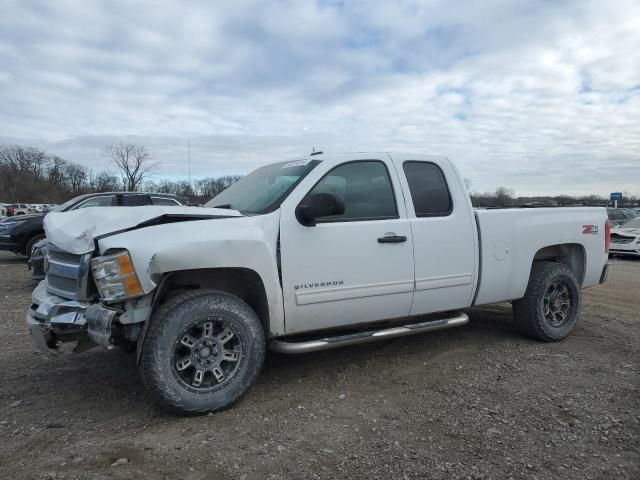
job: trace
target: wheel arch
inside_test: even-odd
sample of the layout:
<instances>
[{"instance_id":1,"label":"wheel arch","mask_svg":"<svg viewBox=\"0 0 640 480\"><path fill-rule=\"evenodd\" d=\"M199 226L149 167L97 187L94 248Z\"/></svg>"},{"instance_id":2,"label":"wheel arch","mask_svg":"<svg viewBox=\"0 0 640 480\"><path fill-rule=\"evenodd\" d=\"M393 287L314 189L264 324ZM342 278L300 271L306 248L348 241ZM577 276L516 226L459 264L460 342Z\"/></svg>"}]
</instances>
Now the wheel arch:
<instances>
[{"instance_id":1,"label":"wheel arch","mask_svg":"<svg viewBox=\"0 0 640 480\"><path fill-rule=\"evenodd\" d=\"M263 280L257 272L251 269L236 267L221 267L217 268L192 269L169 272L164 275L159 285L153 302L152 312L174 295L181 292L198 289L215 289L237 296L248 304L258 316L263 327L266 337L270 335L270 316L268 298Z\"/></svg>"},{"instance_id":2,"label":"wheel arch","mask_svg":"<svg viewBox=\"0 0 640 480\"><path fill-rule=\"evenodd\" d=\"M533 263L541 261L552 261L564 264L574 272L581 287L584 281L586 270L586 253L583 245L576 243L565 243L546 246L540 249L536 252L532 261L531 269L533 269Z\"/></svg>"}]
</instances>

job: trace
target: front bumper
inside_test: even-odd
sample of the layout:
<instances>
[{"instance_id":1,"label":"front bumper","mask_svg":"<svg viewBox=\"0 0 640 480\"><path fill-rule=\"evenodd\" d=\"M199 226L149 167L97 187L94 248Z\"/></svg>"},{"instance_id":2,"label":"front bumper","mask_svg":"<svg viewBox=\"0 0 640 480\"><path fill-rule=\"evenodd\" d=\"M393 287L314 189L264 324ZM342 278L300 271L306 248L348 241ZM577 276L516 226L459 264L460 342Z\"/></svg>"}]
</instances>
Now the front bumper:
<instances>
[{"instance_id":1,"label":"front bumper","mask_svg":"<svg viewBox=\"0 0 640 480\"><path fill-rule=\"evenodd\" d=\"M0 231L0 250L15 252L19 252L21 245L19 241L9 234L5 234Z\"/></svg>"},{"instance_id":2,"label":"front bumper","mask_svg":"<svg viewBox=\"0 0 640 480\"><path fill-rule=\"evenodd\" d=\"M57 353L57 342L63 342L78 341L78 348L86 349L88 343L92 346L102 345L108 348L111 335L111 325L118 312L104 307L98 303L91 303L65 299L47 292L47 285L46 280L39 283L32 294L32 304L26 315L26 322L34 339L36 346L43 352L53 354Z\"/></svg>"},{"instance_id":3,"label":"front bumper","mask_svg":"<svg viewBox=\"0 0 640 480\"><path fill-rule=\"evenodd\" d=\"M619 244L611 243L610 248L610 254L623 255L640 256L640 244L634 242L629 244Z\"/></svg>"}]
</instances>

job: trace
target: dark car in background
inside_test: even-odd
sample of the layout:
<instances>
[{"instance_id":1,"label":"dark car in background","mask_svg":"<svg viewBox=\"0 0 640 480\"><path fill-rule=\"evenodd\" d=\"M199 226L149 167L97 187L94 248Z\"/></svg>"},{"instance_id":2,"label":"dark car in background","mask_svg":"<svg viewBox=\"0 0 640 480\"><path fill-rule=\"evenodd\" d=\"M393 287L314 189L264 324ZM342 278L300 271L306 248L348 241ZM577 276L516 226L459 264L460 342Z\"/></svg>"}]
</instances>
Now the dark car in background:
<instances>
[{"instance_id":1,"label":"dark car in background","mask_svg":"<svg viewBox=\"0 0 640 480\"><path fill-rule=\"evenodd\" d=\"M43 222L45 214L25 215L9 217L0 222L0 250L10 251L20 255L30 256L30 267L34 267L34 279L44 278L43 263L46 247L40 243L45 237ZM173 205L188 205L188 198L168 194L152 193L120 192L107 192L82 195L74 198L50 210L50 212L65 212L89 207L118 206Z\"/></svg>"}]
</instances>

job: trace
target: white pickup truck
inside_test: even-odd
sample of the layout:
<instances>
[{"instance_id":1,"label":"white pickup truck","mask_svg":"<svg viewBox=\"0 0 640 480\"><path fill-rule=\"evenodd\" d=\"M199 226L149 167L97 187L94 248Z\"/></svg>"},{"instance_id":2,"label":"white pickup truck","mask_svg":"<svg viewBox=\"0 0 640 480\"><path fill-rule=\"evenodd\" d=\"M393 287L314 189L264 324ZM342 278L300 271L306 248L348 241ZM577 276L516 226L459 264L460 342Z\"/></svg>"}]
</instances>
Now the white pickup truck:
<instances>
[{"instance_id":1,"label":"white pickup truck","mask_svg":"<svg viewBox=\"0 0 640 480\"><path fill-rule=\"evenodd\" d=\"M261 167L212 199L204 208L164 206L84 209L65 213L50 213L44 221L49 244L45 279L35 289L26 321L39 348L55 353L59 342L76 341L76 352L98 345L136 350L141 378L154 397L165 407L185 414L219 410L235 402L254 382L262 366L267 347L282 353L302 353L464 325L469 320L463 310L472 306L512 301L515 319L525 333L544 341L557 341L567 336L575 326L580 313L581 289L606 281L609 238L607 215L604 208L559 208L474 210L464 184L454 165L444 157L385 153L362 153L345 155L316 155Z\"/></svg>"}]
</instances>

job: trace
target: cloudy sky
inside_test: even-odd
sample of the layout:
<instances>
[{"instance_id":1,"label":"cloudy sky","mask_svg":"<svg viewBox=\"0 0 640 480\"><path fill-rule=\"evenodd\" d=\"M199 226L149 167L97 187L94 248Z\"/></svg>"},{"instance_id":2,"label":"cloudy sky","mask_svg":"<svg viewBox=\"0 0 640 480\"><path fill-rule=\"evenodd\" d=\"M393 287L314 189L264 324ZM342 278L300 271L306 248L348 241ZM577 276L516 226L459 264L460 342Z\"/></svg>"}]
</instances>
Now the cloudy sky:
<instances>
[{"instance_id":1,"label":"cloudy sky","mask_svg":"<svg viewBox=\"0 0 640 480\"><path fill-rule=\"evenodd\" d=\"M121 140L145 144L162 167L158 175L184 178L187 174L187 139L191 139L192 172L195 177L244 172L266 162L308 153L313 146L328 151L394 150L443 154L455 160L474 190L491 190L500 185L512 187L518 194L640 192L640 2L636 0L440 1L273 1L187 2L0 0L0 141L35 145L95 169L111 168L101 153L104 145Z\"/></svg>"}]
</instances>

